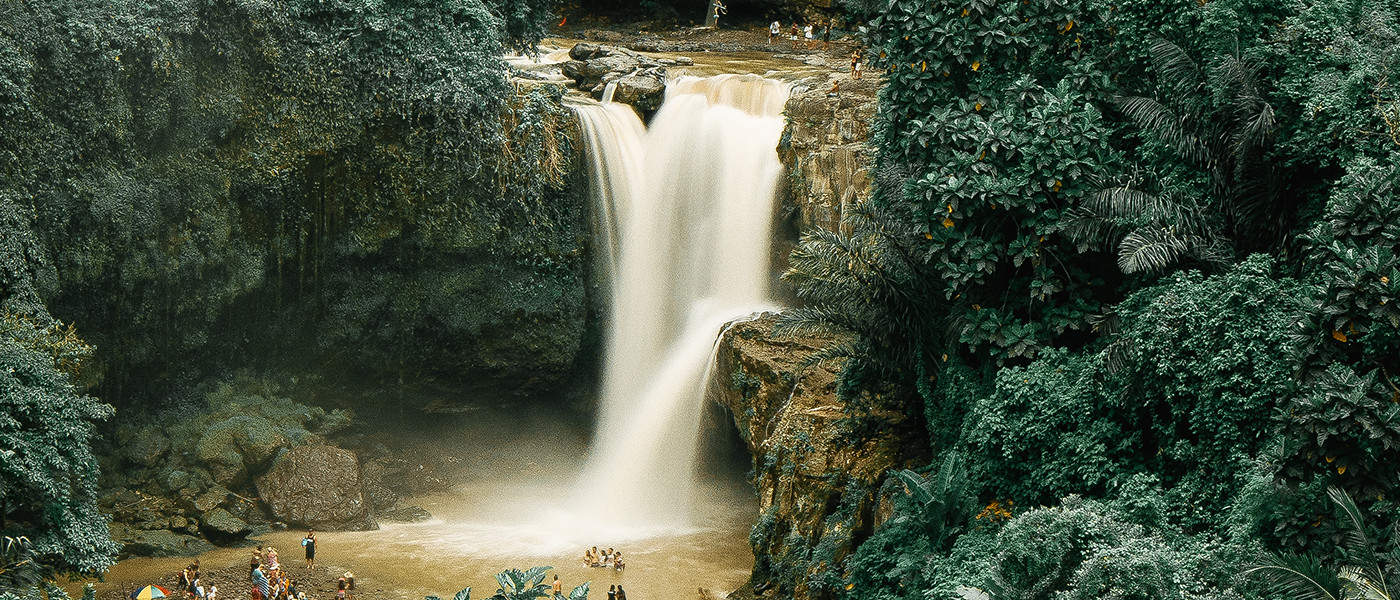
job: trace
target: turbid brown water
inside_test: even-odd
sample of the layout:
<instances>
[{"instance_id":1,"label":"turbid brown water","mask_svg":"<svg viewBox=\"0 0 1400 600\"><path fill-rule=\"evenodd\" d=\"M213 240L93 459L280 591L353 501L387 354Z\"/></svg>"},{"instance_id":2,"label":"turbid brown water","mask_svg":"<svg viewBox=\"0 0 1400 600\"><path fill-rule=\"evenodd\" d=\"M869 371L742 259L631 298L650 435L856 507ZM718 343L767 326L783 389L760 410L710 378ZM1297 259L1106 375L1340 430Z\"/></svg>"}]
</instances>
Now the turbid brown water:
<instances>
[{"instance_id":1,"label":"turbid brown water","mask_svg":"<svg viewBox=\"0 0 1400 600\"><path fill-rule=\"evenodd\" d=\"M434 452L455 457L460 464L453 490L407 501L428 508L434 518L424 523L385 523L375 532L318 532L318 563L335 568L315 575L317 579L332 579L345 569L355 573L362 597L417 599L429 594L447 597L470 585L476 598L486 598L498 588L493 575L504 569L553 566L568 590L582 581L592 581L592 598L604 600L609 584L623 584L632 599L694 599L700 587L722 592L737 588L747 580L754 561L746 540L758 506L750 487L731 468L726 475L707 475L699 482L693 527L609 532L591 529L587 515L569 514L569 500L586 453L589 423L549 409L507 404L450 417L405 434L406 454ZM171 576L195 557L121 560L97 586L100 596L110 597ZM302 574L301 531L278 531L255 537L255 541L275 546L294 577ZM249 548L218 549L198 557L205 572L226 569L240 576L246 571ZM584 567L580 560L586 546L613 547L624 554L626 571ZM316 581L331 590L333 581ZM245 597L222 594L228 600ZM69 590L81 594L80 584ZM324 592L317 600L334 596Z\"/></svg>"}]
</instances>

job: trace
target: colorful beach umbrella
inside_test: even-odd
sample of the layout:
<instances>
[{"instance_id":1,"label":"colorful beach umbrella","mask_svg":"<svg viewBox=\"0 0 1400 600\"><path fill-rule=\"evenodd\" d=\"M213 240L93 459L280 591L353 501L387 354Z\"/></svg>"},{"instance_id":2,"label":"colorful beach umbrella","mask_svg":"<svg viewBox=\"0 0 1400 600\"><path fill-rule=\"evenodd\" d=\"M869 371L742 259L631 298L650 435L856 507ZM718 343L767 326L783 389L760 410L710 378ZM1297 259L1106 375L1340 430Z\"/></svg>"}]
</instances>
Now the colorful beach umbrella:
<instances>
[{"instance_id":1,"label":"colorful beach umbrella","mask_svg":"<svg viewBox=\"0 0 1400 600\"><path fill-rule=\"evenodd\" d=\"M166 597L169 595L167 590L160 586L156 585L149 585L138 590L129 595L132 600L152 600Z\"/></svg>"}]
</instances>

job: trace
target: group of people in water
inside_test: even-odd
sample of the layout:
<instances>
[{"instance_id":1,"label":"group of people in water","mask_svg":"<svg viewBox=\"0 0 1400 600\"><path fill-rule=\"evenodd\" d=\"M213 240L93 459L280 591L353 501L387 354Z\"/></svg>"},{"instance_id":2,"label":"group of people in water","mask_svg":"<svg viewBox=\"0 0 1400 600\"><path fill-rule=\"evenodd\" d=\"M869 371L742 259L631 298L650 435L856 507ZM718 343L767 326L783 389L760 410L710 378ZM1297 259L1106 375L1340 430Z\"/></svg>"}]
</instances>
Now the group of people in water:
<instances>
[{"instance_id":1,"label":"group of people in water","mask_svg":"<svg viewBox=\"0 0 1400 600\"><path fill-rule=\"evenodd\" d=\"M612 568L619 572L625 569L626 565L621 552L617 552L610 547L600 552L599 548L595 546L590 549L586 550L582 558L583 565L587 567L600 568Z\"/></svg>"}]
</instances>

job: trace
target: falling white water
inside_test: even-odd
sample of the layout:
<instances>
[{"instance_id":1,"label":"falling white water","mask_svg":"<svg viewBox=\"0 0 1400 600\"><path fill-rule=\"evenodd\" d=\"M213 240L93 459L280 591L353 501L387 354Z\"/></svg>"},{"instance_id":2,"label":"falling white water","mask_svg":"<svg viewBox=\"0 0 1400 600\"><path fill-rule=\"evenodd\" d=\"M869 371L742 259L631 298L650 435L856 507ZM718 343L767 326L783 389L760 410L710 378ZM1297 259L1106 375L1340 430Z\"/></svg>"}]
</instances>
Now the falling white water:
<instances>
[{"instance_id":1,"label":"falling white water","mask_svg":"<svg viewBox=\"0 0 1400 600\"><path fill-rule=\"evenodd\" d=\"M591 453L571 509L598 531L635 535L688 528L704 378L712 359L717 335L726 322L769 307L770 251L775 192L782 168L775 150L783 128L782 109L789 93L785 83L753 76L726 75L708 78L682 77L669 83L664 103L647 131L627 105L590 103L578 106L592 162L602 246L608 250L612 300L601 403Z\"/></svg>"}]
</instances>

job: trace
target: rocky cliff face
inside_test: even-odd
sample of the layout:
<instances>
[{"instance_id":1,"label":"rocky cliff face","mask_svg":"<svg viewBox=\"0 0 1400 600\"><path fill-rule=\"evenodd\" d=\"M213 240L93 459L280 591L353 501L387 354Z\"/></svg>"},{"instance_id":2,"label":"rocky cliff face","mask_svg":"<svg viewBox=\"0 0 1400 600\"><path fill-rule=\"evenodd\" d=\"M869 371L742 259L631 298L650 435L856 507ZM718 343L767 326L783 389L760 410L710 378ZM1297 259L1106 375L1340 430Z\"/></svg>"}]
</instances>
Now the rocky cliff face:
<instances>
[{"instance_id":1,"label":"rocky cliff face","mask_svg":"<svg viewBox=\"0 0 1400 600\"><path fill-rule=\"evenodd\" d=\"M750 535L756 562L750 583L730 597L832 598L840 584L840 564L888 515L888 505L879 492L887 470L901 466L907 459L899 437L902 415L887 415L888 422L870 439L856 443L845 428L843 406L835 393L841 364L831 361L808 366L810 356L835 340L827 337L780 338L773 335L774 316L768 314L757 320L733 324L721 335L711 396L728 410L753 459L754 484L758 493L758 519Z\"/></svg>"},{"instance_id":2,"label":"rocky cliff face","mask_svg":"<svg viewBox=\"0 0 1400 600\"><path fill-rule=\"evenodd\" d=\"M789 99L785 111L788 121L779 149L780 157L787 169L787 182L784 190L783 205L791 214L790 224L800 231L816 228L834 230L838 228L845 209L869 198L871 181L868 169L873 154L867 143L877 107L878 80L873 79L851 80L844 74L833 74L826 79L816 78L804 82ZM849 69L849 65L830 65L839 70ZM832 81L839 81L840 87L832 92ZM829 60L822 57L808 57L820 60Z\"/></svg>"}]
</instances>

